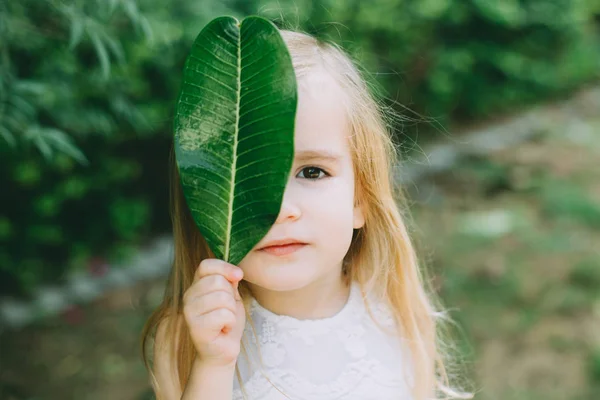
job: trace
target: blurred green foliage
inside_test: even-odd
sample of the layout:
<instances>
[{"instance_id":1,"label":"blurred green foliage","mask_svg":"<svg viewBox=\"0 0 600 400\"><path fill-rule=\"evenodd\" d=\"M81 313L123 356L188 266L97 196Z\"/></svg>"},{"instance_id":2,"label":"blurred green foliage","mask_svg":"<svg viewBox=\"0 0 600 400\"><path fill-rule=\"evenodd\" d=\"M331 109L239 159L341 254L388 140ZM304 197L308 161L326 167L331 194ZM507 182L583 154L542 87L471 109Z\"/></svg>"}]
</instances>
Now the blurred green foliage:
<instances>
[{"instance_id":1,"label":"blurred green foliage","mask_svg":"<svg viewBox=\"0 0 600 400\"><path fill-rule=\"evenodd\" d=\"M450 0L377 0L371 1L349 0L343 1L277 0L259 2L265 14L275 19L281 14L285 16L296 14L296 24L312 33L339 41L353 52L367 70L375 72L386 96L426 116L438 118L444 123L496 115L568 90L599 76L600 56L599 43L600 0L507 0L499 1L477 0L454 1Z\"/></svg>"},{"instance_id":2,"label":"blurred green foliage","mask_svg":"<svg viewBox=\"0 0 600 400\"><path fill-rule=\"evenodd\" d=\"M27 0L0 2L0 160L2 192L0 222L0 292L25 293L40 282L58 279L93 256L119 245L137 243L155 233L168 230L166 164L170 142L172 113L185 57L195 36L208 21L219 15L264 15L284 27L298 28L341 44L358 60L394 108L436 118L445 124L493 116L570 90L597 78L600 65L600 0L461 0L375 0L368 2L356 0L228 0L217 2L209 0L154 1L146 0ZM560 213L565 201L560 193L547 197L548 212ZM580 204L582 217L593 215L597 223L597 208L585 203ZM403 134L416 136L417 129L408 127Z\"/></svg>"},{"instance_id":3,"label":"blurred green foliage","mask_svg":"<svg viewBox=\"0 0 600 400\"><path fill-rule=\"evenodd\" d=\"M168 157L171 113L187 49L200 28L210 20L214 12L227 13L227 9L220 10L211 1L190 1L157 7L156 2L127 0L95 1L24 0L0 3L0 165L3 172L0 179L2 189L0 223L0 293L27 294L40 282L61 280L75 267L86 267L88 260L100 254L120 254L123 246L137 243L155 232L168 230L166 165Z\"/></svg>"}]
</instances>

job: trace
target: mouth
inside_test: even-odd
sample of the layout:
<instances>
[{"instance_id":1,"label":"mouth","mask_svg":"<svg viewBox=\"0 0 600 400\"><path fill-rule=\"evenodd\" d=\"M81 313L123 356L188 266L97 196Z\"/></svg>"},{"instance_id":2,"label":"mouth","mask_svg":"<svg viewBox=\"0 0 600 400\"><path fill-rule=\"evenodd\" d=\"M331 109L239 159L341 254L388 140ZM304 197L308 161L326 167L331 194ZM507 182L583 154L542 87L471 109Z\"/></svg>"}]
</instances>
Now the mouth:
<instances>
[{"instance_id":1,"label":"mouth","mask_svg":"<svg viewBox=\"0 0 600 400\"><path fill-rule=\"evenodd\" d=\"M309 244L293 240L284 240L282 241L276 241L269 243L258 250L265 253L278 256L282 256L291 254L303 248Z\"/></svg>"}]
</instances>

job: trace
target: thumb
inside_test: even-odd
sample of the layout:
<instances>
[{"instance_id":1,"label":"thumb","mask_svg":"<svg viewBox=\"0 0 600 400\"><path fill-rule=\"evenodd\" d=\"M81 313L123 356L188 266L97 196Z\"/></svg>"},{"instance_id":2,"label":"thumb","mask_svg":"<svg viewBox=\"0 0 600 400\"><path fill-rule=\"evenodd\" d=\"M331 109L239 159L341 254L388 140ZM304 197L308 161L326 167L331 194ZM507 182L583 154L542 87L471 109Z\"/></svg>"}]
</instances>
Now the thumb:
<instances>
[{"instance_id":1,"label":"thumb","mask_svg":"<svg viewBox=\"0 0 600 400\"><path fill-rule=\"evenodd\" d=\"M235 280L237 281L232 282L232 284L234 291L234 296L235 300L241 300L241 297L239 293L239 280Z\"/></svg>"}]
</instances>

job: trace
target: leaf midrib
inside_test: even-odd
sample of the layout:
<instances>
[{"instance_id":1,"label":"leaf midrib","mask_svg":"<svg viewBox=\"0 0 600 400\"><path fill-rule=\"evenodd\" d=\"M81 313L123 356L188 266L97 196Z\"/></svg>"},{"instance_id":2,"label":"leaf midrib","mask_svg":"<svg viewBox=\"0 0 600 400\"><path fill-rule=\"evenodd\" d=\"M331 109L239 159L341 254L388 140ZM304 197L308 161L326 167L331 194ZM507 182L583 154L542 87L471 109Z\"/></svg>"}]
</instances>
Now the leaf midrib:
<instances>
[{"instance_id":1,"label":"leaf midrib","mask_svg":"<svg viewBox=\"0 0 600 400\"><path fill-rule=\"evenodd\" d=\"M241 100L241 35L242 37L241 28L241 22L239 25L237 49L237 82L236 105L233 151L233 162L231 170L231 176L228 207L228 218L227 223L225 245L224 260L227 261L229 260L231 233L233 214L233 207L235 184L237 165L237 153L238 143Z\"/></svg>"}]
</instances>

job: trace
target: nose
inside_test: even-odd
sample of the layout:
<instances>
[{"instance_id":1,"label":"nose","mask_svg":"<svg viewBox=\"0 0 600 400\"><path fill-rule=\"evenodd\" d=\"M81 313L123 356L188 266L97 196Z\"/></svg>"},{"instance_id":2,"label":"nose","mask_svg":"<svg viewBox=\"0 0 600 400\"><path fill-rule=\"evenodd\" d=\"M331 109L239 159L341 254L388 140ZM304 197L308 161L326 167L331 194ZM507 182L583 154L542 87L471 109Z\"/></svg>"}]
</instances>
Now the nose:
<instances>
[{"instance_id":1,"label":"nose","mask_svg":"<svg viewBox=\"0 0 600 400\"><path fill-rule=\"evenodd\" d=\"M279 214L275 222L275 224L293 221L298 219L301 215L301 211L294 196L290 187L288 184L284 192L282 203Z\"/></svg>"}]
</instances>

